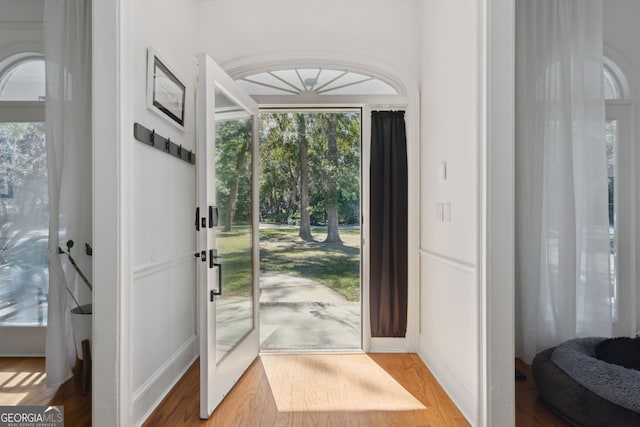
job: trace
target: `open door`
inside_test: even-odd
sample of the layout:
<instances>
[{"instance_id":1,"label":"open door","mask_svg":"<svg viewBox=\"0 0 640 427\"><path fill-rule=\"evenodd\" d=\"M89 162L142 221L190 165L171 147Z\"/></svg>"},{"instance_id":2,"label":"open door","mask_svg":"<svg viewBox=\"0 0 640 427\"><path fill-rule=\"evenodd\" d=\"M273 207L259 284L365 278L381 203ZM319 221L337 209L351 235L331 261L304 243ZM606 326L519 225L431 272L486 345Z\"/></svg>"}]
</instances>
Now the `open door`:
<instances>
[{"instance_id":1,"label":"open door","mask_svg":"<svg viewBox=\"0 0 640 427\"><path fill-rule=\"evenodd\" d=\"M199 74L197 105L197 169L198 181L196 218L198 270L198 296L200 348L200 417L206 420L256 357L259 351L258 268L257 163L257 104L236 86L232 79L206 54L200 54L198 58Z\"/></svg>"}]
</instances>

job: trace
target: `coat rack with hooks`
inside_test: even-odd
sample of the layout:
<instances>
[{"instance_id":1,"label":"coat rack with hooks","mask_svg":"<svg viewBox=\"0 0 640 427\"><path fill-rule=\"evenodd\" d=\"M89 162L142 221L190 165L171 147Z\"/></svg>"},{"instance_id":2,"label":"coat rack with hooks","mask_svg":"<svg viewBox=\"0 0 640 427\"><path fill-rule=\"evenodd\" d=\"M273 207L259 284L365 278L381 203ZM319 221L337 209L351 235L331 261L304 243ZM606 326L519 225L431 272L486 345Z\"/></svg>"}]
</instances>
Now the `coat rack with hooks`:
<instances>
[{"instance_id":1,"label":"coat rack with hooks","mask_svg":"<svg viewBox=\"0 0 640 427\"><path fill-rule=\"evenodd\" d=\"M195 164L196 154L191 151L193 150L188 150L173 142L168 138L163 137L156 133L155 130L150 130L138 123L134 123L134 137L139 141L155 148L193 165Z\"/></svg>"}]
</instances>

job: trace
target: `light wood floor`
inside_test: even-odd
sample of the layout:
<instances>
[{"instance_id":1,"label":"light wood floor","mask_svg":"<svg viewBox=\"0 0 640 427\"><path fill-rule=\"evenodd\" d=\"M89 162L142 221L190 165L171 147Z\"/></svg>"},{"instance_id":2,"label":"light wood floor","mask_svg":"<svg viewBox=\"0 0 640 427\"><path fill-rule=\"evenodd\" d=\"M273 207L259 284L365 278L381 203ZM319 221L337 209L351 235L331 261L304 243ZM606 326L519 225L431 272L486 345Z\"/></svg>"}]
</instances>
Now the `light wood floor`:
<instances>
[{"instance_id":1,"label":"light wood floor","mask_svg":"<svg viewBox=\"0 0 640 427\"><path fill-rule=\"evenodd\" d=\"M265 355L256 360L208 420L199 421L199 362L195 363L147 421L145 426L280 426L435 426L469 426L467 422L416 354L358 354L354 355Z\"/></svg>"},{"instance_id":2,"label":"light wood floor","mask_svg":"<svg viewBox=\"0 0 640 427\"><path fill-rule=\"evenodd\" d=\"M515 387L516 415L516 427L572 427L567 423L560 418L547 407L538 395L534 381L531 372L531 367L520 360L516 358L516 368L526 375L526 380L522 380L516 381Z\"/></svg>"},{"instance_id":3,"label":"light wood floor","mask_svg":"<svg viewBox=\"0 0 640 427\"><path fill-rule=\"evenodd\" d=\"M83 396L81 392L81 382L71 379L59 387L48 387L45 382L45 358L0 358L0 405L15 406L38 405L64 405L65 426L72 427L77 427L91 426L91 392Z\"/></svg>"},{"instance_id":4,"label":"light wood floor","mask_svg":"<svg viewBox=\"0 0 640 427\"><path fill-rule=\"evenodd\" d=\"M197 360L147 421L144 426L303 426L356 425L379 426L467 426L468 424L418 357L413 354L370 354L366 355L333 355L311 356L269 355L256 360L208 422L199 420L199 364ZM45 383L45 364L43 358L0 358L0 405L64 405L66 426L91 426L91 394L82 396L80 381L71 380L57 388L47 387ZM565 427L569 426L546 407L537 394L529 366L516 359L516 367L528 376L526 381L516 381L516 427Z\"/></svg>"}]
</instances>

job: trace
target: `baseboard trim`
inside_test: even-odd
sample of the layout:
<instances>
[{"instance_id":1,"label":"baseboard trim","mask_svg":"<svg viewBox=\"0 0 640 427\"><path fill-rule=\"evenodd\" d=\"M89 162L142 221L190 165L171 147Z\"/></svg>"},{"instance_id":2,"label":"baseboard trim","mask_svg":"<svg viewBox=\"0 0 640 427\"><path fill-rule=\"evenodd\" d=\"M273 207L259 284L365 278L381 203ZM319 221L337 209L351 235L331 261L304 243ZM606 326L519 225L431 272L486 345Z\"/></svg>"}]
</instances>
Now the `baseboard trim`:
<instances>
[{"instance_id":1,"label":"baseboard trim","mask_svg":"<svg viewBox=\"0 0 640 427\"><path fill-rule=\"evenodd\" d=\"M191 366L199 355L199 341L197 336L193 335L146 381L133 393L133 417L136 426L141 426Z\"/></svg>"},{"instance_id":2,"label":"baseboard trim","mask_svg":"<svg viewBox=\"0 0 640 427\"><path fill-rule=\"evenodd\" d=\"M378 338L372 337L369 342L368 353L408 353L412 352L409 348L407 344L407 338Z\"/></svg>"},{"instance_id":3,"label":"baseboard trim","mask_svg":"<svg viewBox=\"0 0 640 427\"><path fill-rule=\"evenodd\" d=\"M418 355L428 368L445 391L449 397L471 425L478 425L478 399L476 395L465 386L463 382L458 379L456 375L443 360L438 353L434 350L435 346L429 343L425 343L424 347L429 348L428 352L421 345L418 351Z\"/></svg>"}]
</instances>

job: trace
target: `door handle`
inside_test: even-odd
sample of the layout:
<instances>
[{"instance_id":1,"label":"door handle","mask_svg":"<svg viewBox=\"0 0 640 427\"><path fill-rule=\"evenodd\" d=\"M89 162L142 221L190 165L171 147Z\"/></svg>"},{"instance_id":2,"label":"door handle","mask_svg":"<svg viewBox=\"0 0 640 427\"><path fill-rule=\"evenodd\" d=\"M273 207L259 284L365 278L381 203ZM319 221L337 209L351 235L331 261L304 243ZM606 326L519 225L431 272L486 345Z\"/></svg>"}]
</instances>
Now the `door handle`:
<instances>
[{"instance_id":1,"label":"door handle","mask_svg":"<svg viewBox=\"0 0 640 427\"><path fill-rule=\"evenodd\" d=\"M210 293L210 301L214 301L214 296L218 296L222 295L222 264L220 263L215 262L211 264L214 267L218 267L217 272L218 270L218 285L217 289L211 290Z\"/></svg>"},{"instance_id":2,"label":"door handle","mask_svg":"<svg viewBox=\"0 0 640 427\"><path fill-rule=\"evenodd\" d=\"M209 249L209 269L217 267L218 277L218 285L217 290L212 290L210 296L211 301L213 301L213 297L216 296L222 295L222 264L218 262L221 259L218 255L217 249Z\"/></svg>"}]
</instances>

